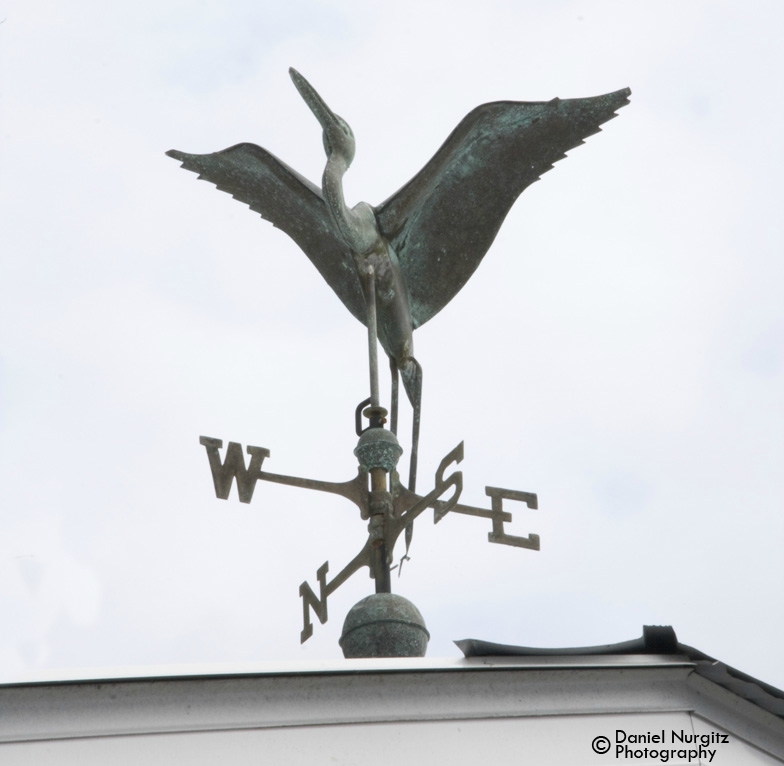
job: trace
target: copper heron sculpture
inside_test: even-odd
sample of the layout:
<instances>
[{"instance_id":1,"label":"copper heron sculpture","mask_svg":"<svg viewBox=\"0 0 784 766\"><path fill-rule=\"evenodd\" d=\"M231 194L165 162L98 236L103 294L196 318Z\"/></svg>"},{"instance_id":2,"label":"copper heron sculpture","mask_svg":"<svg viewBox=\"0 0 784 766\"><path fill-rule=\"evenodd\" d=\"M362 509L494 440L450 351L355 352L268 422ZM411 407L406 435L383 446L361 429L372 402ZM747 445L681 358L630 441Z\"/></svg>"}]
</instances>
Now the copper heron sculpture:
<instances>
[{"instance_id":1,"label":"copper heron sculpture","mask_svg":"<svg viewBox=\"0 0 784 766\"><path fill-rule=\"evenodd\" d=\"M393 375L392 429L396 431L398 371L412 406L414 428L409 489L414 491L423 370L414 357L412 332L437 314L467 282L491 245L507 213L521 192L566 156L565 152L579 145L628 102L629 88L590 98L527 102L499 101L478 106L463 119L424 168L392 196L375 208L364 202L349 209L344 200L342 180L354 157L355 139L347 122L334 113L303 76L289 69L294 84L321 125L327 160L320 189L263 148L247 142L214 153L199 155L173 150L167 154L243 203L289 235L297 243L350 312L366 326L371 306L376 309L378 338L389 357Z\"/></svg>"}]
</instances>

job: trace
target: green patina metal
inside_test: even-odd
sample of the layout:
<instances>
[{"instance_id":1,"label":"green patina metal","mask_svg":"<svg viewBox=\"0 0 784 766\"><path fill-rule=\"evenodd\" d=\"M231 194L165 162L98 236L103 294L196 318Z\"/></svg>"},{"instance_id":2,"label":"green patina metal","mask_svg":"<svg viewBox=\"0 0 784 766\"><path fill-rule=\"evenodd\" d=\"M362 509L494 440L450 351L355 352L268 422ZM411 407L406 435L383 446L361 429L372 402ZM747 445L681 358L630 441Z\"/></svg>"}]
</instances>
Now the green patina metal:
<instances>
[{"instance_id":1,"label":"green patina metal","mask_svg":"<svg viewBox=\"0 0 784 766\"><path fill-rule=\"evenodd\" d=\"M414 604L401 596L389 593L377 593L362 599L349 612L345 620L340 642L345 658L424 657L430 636L422 616Z\"/></svg>"}]
</instances>

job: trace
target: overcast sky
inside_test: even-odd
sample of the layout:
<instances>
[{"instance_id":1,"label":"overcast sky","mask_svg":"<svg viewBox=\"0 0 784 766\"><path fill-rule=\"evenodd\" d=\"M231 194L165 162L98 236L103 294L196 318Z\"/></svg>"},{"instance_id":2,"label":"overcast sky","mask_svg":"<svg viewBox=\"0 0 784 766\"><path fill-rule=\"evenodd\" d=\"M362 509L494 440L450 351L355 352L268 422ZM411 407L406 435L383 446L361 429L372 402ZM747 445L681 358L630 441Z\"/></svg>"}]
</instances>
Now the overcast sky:
<instances>
[{"instance_id":1,"label":"overcast sky","mask_svg":"<svg viewBox=\"0 0 784 766\"><path fill-rule=\"evenodd\" d=\"M345 180L348 202L381 203L420 169L466 113L482 102L592 96L630 86L631 105L521 196L475 275L449 306L413 336L425 377L418 490L428 491L441 458L464 439L464 502L489 508L485 485L539 493L539 511L511 502L510 535L540 534L541 552L488 544L489 521L451 515L434 527L429 511L416 523L411 558L392 588L418 604L432 635L429 656L459 656L451 640L469 637L532 646L585 646L637 638L644 624L672 624L680 640L767 682L784 688L784 507L784 378L782 98L784 5L779 2L360 2L356 0L245 2L11 0L0 2L0 316L0 614L0 679L82 667L340 658L337 641L346 611L373 588L363 569L329 598L329 620L302 646L299 588L327 560L334 575L361 549L366 527L351 503L319 493L259 483L251 505L216 499L200 434L268 448L270 471L342 482L355 476L353 412L368 391L365 334L292 241L243 205L182 169L164 151L213 152L243 141L258 143L319 185L325 159L319 126L288 79L288 66L299 69L354 129L358 154Z\"/></svg>"}]
</instances>

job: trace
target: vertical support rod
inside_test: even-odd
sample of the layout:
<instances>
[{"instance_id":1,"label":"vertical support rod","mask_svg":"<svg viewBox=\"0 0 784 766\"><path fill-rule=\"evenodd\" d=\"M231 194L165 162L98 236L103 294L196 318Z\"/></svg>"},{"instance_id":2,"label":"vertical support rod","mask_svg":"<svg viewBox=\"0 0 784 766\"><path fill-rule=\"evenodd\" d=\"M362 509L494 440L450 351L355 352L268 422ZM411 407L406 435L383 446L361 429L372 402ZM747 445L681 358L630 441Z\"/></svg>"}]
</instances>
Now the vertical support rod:
<instances>
[{"instance_id":1,"label":"vertical support rod","mask_svg":"<svg viewBox=\"0 0 784 766\"><path fill-rule=\"evenodd\" d=\"M382 467L370 468L370 511L369 532L372 543L372 564L376 593L391 593L391 581L386 543L386 532L388 520L392 510L392 497L387 489L386 472ZM365 269L366 285L366 296L370 385L371 393L370 422L371 428L378 427L383 428L383 415L387 414L380 406L378 367L378 337L375 280L375 271L371 264Z\"/></svg>"},{"instance_id":2,"label":"vertical support rod","mask_svg":"<svg viewBox=\"0 0 784 766\"><path fill-rule=\"evenodd\" d=\"M386 473L383 468L373 468L370 472L372 495L377 493L383 497L383 501L379 503L380 507L372 508L371 513L376 510L376 514L380 517L378 527L378 533L373 541L373 567L376 593L391 593L391 579L386 546L386 531L387 513L391 508L391 497L387 491L386 480Z\"/></svg>"},{"instance_id":3,"label":"vertical support rod","mask_svg":"<svg viewBox=\"0 0 784 766\"><path fill-rule=\"evenodd\" d=\"M378 369L377 317L374 267L370 265L366 269L367 285L367 293L366 297L367 311L368 343L369 356L371 407L377 409L380 405Z\"/></svg>"}]
</instances>

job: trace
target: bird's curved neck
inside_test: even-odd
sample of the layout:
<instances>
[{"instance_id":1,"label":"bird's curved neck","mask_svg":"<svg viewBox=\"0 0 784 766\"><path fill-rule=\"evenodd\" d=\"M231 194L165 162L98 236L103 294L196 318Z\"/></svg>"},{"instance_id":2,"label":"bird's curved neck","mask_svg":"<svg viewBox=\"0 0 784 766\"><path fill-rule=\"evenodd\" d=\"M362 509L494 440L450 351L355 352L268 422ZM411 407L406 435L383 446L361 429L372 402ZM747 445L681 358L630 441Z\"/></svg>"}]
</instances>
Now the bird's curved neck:
<instances>
[{"instance_id":1,"label":"bird's curved neck","mask_svg":"<svg viewBox=\"0 0 784 766\"><path fill-rule=\"evenodd\" d=\"M340 219L345 217L347 211L343 191L343 177L349 167L347 163L340 155L331 154L327 161L323 176L323 191L326 203L331 214L336 218L336 222L340 227Z\"/></svg>"},{"instance_id":2,"label":"bird's curved neck","mask_svg":"<svg viewBox=\"0 0 784 766\"><path fill-rule=\"evenodd\" d=\"M329 157L324 171L322 183L322 190L326 204L334 223L347 245L356 253L363 254L372 249L375 245L378 234L374 221L367 221L354 210L348 208L345 202L343 191L343 176L350 165L341 155L333 153Z\"/></svg>"}]
</instances>

